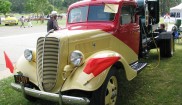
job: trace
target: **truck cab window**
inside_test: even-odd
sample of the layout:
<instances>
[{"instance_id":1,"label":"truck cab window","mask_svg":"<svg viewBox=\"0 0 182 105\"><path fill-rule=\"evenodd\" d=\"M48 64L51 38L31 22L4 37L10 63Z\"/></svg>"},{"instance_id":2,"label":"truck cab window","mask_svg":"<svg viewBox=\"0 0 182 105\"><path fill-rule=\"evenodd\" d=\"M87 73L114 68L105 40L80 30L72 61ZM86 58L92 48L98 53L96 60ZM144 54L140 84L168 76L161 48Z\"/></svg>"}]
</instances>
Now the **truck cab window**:
<instances>
[{"instance_id":1,"label":"truck cab window","mask_svg":"<svg viewBox=\"0 0 182 105\"><path fill-rule=\"evenodd\" d=\"M84 6L84 7L75 8L70 11L69 16L68 22L71 23L84 22L88 21L87 20L88 6Z\"/></svg>"},{"instance_id":2,"label":"truck cab window","mask_svg":"<svg viewBox=\"0 0 182 105\"><path fill-rule=\"evenodd\" d=\"M113 21L115 17L115 13L105 12L104 9L104 5L94 5L92 6L87 6L74 8L71 10L70 11L68 17L69 15L68 19L68 23L74 23L90 21Z\"/></svg>"},{"instance_id":3,"label":"truck cab window","mask_svg":"<svg viewBox=\"0 0 182 105\"><path fill-rule=\"evenodd\" d=\"M89 8L88 21L113 21L115 16L115 13L104 12L104 5L98 5L96 6L90 6ZM93 15L94 14L96 15Z\"/></svg>"}]
</instances>

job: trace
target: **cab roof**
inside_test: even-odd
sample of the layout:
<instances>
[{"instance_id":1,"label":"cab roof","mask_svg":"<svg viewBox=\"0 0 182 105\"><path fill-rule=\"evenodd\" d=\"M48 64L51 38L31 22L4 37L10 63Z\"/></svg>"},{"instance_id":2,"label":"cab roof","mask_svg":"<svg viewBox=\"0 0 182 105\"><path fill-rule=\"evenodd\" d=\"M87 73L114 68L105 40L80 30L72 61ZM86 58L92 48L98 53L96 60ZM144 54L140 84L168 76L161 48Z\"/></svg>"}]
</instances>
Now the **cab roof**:
<instances>
[{"instance_id":1,"label":"cab roof","mask_svg":"<svg viewBox=\"0 0 182 105\"><path fill-rule=\"evenodd\" d=\"M79 1L69 6L69 9L75 7L85 5L100 4L105 3L120 4L118 3L126 1L132 2L135 2L135 0L82 0L80 1Z\"/></svg>"}]
</instances>

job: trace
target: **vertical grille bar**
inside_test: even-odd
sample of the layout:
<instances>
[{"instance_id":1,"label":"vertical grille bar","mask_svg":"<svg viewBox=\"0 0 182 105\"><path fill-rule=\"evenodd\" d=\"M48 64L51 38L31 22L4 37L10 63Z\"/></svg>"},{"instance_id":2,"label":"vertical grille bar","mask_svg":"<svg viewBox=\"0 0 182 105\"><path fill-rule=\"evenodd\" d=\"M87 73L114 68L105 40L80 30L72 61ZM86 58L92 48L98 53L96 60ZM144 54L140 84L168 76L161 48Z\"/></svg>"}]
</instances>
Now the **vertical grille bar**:
<instances>
[{"instance_id":1,"label":"vertical grille bar","mask_svg":"<svg viewBox=\"0 0 182 105\"><path fill-rule=\"evenodd\" d=\"M45 92L46 91L51 91L54 87L56 83L57 72L58 68L59 60L59 40L57 38L51 37L47 37L46 39L43 37L42 37L38 39L37 44L37 66L38 74L39 84L41 84Z\"/></svg>"}]
</instances>

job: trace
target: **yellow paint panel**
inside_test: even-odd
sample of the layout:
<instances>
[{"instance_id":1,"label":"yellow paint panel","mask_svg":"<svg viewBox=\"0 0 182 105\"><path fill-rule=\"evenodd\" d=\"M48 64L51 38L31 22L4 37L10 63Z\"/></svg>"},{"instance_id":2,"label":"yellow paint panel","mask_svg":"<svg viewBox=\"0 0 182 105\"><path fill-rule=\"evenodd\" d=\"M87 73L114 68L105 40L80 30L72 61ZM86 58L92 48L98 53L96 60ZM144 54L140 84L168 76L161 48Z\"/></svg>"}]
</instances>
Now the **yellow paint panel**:
<instances>
[{"instance_id":1,"label":"yellow paint panel","mask_svg":"<svg viewBox=\"0 0 182 105\"><path fill-rule=\"evenodd\" d=\"M74 48L79 50L83 52L81 53L87 53L103 50L109 48L110 44L110 38L100 38L102 39L93 40L87 41L89 42L80 43L75 46L76 47Z\"/></svg>"}]
</instances>

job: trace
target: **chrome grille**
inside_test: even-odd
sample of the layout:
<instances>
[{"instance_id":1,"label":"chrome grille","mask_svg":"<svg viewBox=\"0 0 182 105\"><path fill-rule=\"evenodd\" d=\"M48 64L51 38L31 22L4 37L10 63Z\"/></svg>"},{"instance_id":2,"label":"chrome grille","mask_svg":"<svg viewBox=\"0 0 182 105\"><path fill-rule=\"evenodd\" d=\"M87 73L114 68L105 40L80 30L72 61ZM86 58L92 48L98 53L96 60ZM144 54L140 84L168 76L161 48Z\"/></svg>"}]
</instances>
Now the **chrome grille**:
<instances>
[{"instance_id":1,"label":"chrome grille","mask_svg":"<svg viewBox=\"0 0 182 105\"><path fill-rule=\"evenodd\" d=\"M47 37L46 39L43 37L42 37L38 39L37 44L37 69L38 73L36 74L38 74L39 84L41 84L41 85L45 92L46 91L51 91L54 87L56 83L57 72L58 68L59 58L59 40L57 38L51 37Z\"/></svg>"}]
</instances>

